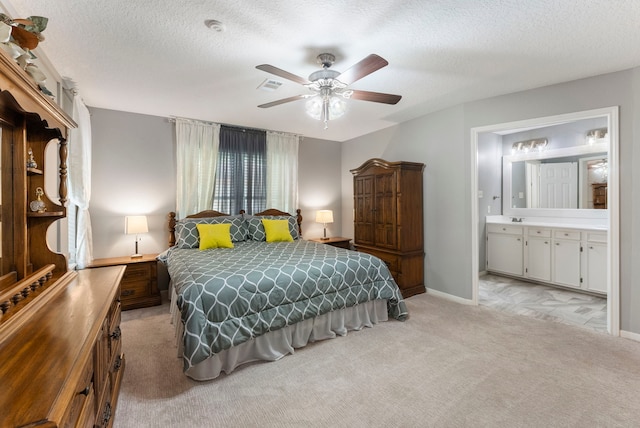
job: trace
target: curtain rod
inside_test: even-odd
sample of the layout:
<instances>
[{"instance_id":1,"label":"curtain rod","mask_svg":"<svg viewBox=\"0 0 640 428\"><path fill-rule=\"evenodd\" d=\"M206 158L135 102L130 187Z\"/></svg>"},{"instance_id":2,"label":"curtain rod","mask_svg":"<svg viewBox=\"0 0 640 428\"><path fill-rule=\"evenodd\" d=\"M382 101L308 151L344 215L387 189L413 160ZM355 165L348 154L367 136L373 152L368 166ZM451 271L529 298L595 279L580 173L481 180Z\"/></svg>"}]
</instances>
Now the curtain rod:
<instances>
[{"instance_id":1,"label":"curtain rod","mask_svg":"<svg viewBox=\"0 0 640 428\"><path fill-rule=\"evenodd\" d=\"M303 135L281 131L276 131L272 130L240 126L236 125L206 121L195 119L173 116L168 116L168 122L175 123L177 118L183 120L190 122L195 122L212 125L218 125L232 127L245 130L249 130L264 131L278 134L283 135L289 135L297 137L303 139L304 137Z\"/></svg>"}]
</instances>

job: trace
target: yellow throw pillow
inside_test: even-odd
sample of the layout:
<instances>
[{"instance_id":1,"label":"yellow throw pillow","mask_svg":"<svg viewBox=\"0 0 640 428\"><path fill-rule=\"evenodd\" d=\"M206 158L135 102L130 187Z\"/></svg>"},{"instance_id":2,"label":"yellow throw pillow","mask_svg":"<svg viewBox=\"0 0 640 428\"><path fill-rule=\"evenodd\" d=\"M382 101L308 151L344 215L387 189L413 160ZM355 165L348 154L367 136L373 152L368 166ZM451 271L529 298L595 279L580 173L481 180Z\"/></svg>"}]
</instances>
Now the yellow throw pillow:
<instances>
[{"instance_id":1,"label":"yellow throw pillow","mask_svg":"<svg viewBox=\"0 0 640 428\"><path fill-rule=\"evenodd\" d=\"M293 240L289 230L289 225L287 220L279 220L261 219L265 230L267 242L292 242Z\"/></svg>"},{"instance_id":2,"label":"yellow throw pillow","mask_svg":"<svg viewBox=\"0 0 640 428\"><path fill-rule=\"evenodd\" d=\"M229 223L224 223L222 224L196 224L200 240L199 249L202 250L214 248L235 248L231 240L230 230L231 224Z\"/></svg>"}]
</instances>

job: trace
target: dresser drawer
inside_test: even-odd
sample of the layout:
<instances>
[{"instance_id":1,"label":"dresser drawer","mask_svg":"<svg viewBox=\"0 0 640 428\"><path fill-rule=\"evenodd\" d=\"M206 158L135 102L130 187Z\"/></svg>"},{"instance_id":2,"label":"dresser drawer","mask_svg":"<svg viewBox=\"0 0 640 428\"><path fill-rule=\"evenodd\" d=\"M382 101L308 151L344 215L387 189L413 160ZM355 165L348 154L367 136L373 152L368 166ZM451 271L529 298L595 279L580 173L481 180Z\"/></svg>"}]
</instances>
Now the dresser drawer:
<instances>
[{"instance_id":1,"label":"dresser drawer","mask_svg":"<svg viewBox=\"0 0 640 428\"><path fill-rule=\"evenodd\" d=\"M62 427L93 427L95 420L95 409L96 403L93 379L94 371L93 360L93 356L91 355L84 367L79 381L75 389L75 393L66 411L61 424Z\"/></svg>"},{"instance_id":2,"label":"dresser drawer","mask_svg":"<svg viewBox=\"0 0 640 428\"><path fill-rule=\"evenodd\" d=\"M385 263L391 272L394 277L401 272L401 258L393 254L388 253L374 250L369 248L357 248L359 251L367 253L379 258Z\"/></svg>"},{"instance_id":3,"label":"dresser drawer","mask_svg":"<svg viewBox=\"0 0 640 428\"><path fill-rule=\"evenodd\" d=\"M126 270L121 283L124 289L125 284L140 281L146 281L150 279L152 274L151 269L152 265L155 266L155 264L149 263L140 263L136 264L131 264L127 266Z\"/></svg>"}]
</instances>

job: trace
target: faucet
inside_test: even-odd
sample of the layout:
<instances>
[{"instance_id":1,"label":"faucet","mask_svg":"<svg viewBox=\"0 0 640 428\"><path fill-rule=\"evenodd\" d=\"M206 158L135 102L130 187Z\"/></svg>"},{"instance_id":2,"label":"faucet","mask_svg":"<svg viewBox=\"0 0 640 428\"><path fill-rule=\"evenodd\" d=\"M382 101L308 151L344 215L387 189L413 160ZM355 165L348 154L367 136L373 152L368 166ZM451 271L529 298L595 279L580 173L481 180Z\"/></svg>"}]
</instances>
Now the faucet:
<instances>
[{"instance_id":1,"label":"faucet","mask_svg":"<svg viewBox=\"0 0 640 428\"><path fill-rule=\"evenodd\" d=\"M521 223L523 220L523 218L519 218L513 217L512 220L512 222L516 222Z\"/></svg>"}]
</instances>

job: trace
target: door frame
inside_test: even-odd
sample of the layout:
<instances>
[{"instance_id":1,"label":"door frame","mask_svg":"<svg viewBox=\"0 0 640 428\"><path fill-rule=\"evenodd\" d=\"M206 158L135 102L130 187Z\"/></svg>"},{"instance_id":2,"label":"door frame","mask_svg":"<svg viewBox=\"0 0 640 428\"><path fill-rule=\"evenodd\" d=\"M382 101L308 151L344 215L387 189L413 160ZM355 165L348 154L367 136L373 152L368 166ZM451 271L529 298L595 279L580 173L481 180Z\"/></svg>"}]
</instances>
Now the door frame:
<instances>
[{"instance_id":1,"label":"door frame","mask_svg":"<svg viewBox=\"0 0 640 428\"><path fill-rule=\"evenodd\" d=\"M478 142L480 134L491 132L502 132L510 130L545 127L587 118L600 117L607 117L608 121L609 136L608 159L609 164L608 177L608 225L607 256L607 332L616 337L620 335L620 257L619 253L620 231L619 216L620 212L619 201L619 106L610 107L565 114L497 124L471 128L470 145L471 172L470 176L471 186L471 255L472 305L478 305L479 269L479 258L478 167Z\"/></svg>"}]
</instances>

